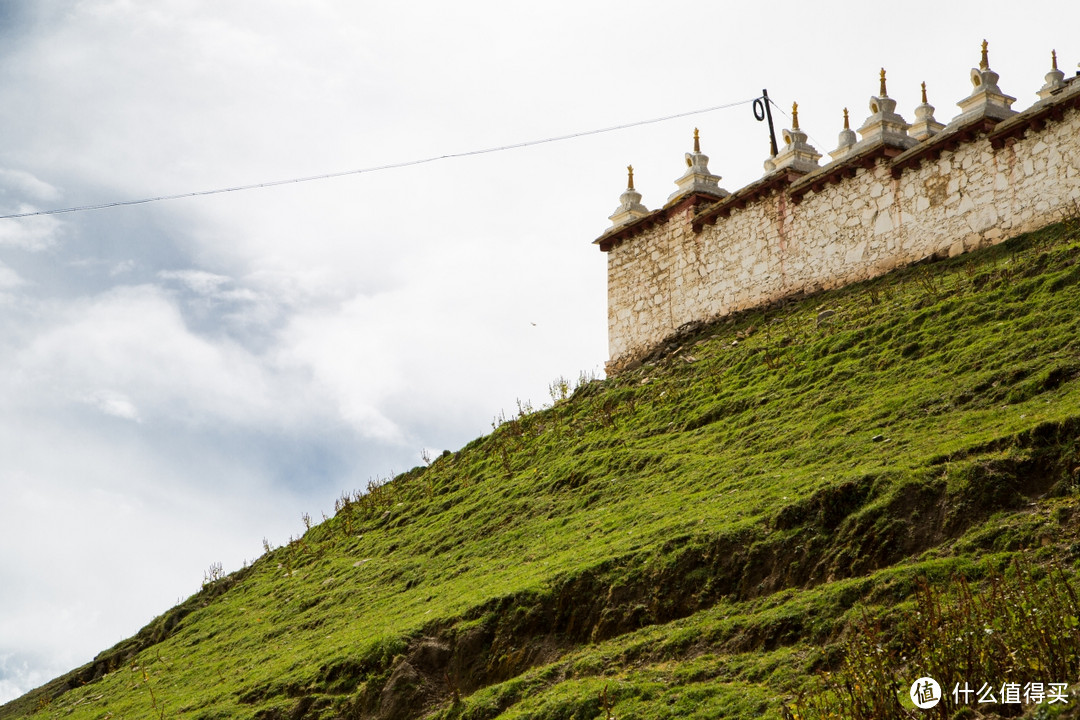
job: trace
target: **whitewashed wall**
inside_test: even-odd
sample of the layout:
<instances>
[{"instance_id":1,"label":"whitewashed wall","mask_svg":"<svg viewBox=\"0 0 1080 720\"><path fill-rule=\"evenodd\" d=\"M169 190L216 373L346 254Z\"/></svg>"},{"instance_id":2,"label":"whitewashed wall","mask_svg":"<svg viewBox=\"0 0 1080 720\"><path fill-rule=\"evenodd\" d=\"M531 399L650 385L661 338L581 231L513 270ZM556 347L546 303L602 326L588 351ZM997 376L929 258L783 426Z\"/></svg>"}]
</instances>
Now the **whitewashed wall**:
<instances>
[{"instance_id":1,"label":"whitewashed wall","mask_svg":"<svg viewBox=\"0 0 1080 720\"><path fill-rule=\"evenodd\" d=\"M870 168L858 167L854 175L805 194L797 205L787 184L695 233L691 222L702 206L671 213L666 222L614 244L608 250L609 371L617 372L690 321L705 321L797 293L838 286L871 277L935 254L955 255L1017 235L1077 213L1080 208L1080 110L1077 102L1059 103L1061 119L1046 118L1042 129L1030 128L995 150L989 138L996 130L980 131L975 137L893 177L894 160L879 156ZM1080 96L1080 87L1069 87L1069 96Z\"/></svg>"}]
</instances>

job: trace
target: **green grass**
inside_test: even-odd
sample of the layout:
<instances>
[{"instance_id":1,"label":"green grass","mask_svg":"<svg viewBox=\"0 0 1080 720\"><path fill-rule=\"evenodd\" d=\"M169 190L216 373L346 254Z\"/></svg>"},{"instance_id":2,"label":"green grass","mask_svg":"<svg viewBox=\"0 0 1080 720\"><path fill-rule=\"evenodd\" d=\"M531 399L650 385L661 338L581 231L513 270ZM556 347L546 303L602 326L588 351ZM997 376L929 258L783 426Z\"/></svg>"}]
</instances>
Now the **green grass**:
<instances>
[{"instance_id":1,"label":"green grass","mask_svg":"<svg viewBox=\"0 0 1080 720\"><path fill-rule=\"evenodd\" d=\"M1080 225L1066 222L979 252L725 320L667 345L667 353L617 377L586 383L549 409L513 417L459 451L345 500L336 515L238 573L216 582L86 667L0 709L0 718L410 718L590 718L780 717L781 704L817 687L817 671L840 667L847 640L867 614L888 618L910 610L920 580L945 584L959 574L976 583L1014 555L1072 566L1080 555L1080 384Z\"/></svg>"}]
</instances>

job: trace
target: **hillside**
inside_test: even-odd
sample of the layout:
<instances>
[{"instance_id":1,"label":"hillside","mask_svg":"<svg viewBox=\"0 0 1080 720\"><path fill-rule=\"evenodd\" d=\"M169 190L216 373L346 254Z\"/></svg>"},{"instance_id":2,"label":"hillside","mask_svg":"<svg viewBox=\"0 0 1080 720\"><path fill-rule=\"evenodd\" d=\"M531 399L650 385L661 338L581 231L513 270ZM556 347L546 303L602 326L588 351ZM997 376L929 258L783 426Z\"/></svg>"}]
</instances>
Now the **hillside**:
<instances>
[{"instance_id":1,"label":"hillside","mask_svg":"<svg viewBox=\"0 0 1080 720\"><path fill-rule=\"evenodd\" d=\"M1071 574L1080 557L1080 224L1072 220L970 255L908 268L879 279L734 317L688 333L640 367L606 380L553 388L554 407L516 414L458 452L342 499L335 515L241 571L214 582L85 667L0 708L0 718L258 718L262 720L333 718L779 718L799 695L819 692L818 670L840 670L874 626L903 678L918 668L901 628L922 592L944 592L966 577L975 589L1043 577L1054 562ZM1080 648L1078 630L1058 614L1067 647ZM1043 677L1046 682L1077 682L1075 677Z\"/></svg>"}]
</instances>

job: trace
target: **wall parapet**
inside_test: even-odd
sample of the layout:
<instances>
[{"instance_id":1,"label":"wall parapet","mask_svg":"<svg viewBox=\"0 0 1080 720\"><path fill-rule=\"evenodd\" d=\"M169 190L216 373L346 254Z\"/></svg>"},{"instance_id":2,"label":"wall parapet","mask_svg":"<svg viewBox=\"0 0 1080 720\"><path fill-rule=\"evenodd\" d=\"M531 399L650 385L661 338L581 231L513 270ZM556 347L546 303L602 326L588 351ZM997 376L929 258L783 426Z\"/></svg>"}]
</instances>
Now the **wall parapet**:
<instances>
[{"instance_id":1,"label":"wall parapet","mask_svg":"<svg viewBox=\"0 0 1080 720\"><path fill-rule=\"evenodd\" d=\"M699 182L710 175L699 148L687 156L687 172L665 206L650 212L638 202L633 213L617 211L611 228L594 241L608 256L609 373L626 369L683 327L796 295L856 282L932 256L951 256L1000 241L1077 213L1080 200L1080 76L1066 80L1055 64L1039 94L1040 100L1021 113L1011 109L1013 99L997 88L998 75L989 69L985 43L980 67L971 71L973 94L960 102L961 114L946 126L936 121L924 93L914 126L895 113L895 102L888 97L883 69L879 94L870 98L871 115L859 130L862 141L845 125L831 162L817 167L818 155L799 128L796 106L791 130L784 130L785 147L766 163L766 175L733 193ZM695 172L698 183L685 179Z\"/></svg>"}]
</instances>

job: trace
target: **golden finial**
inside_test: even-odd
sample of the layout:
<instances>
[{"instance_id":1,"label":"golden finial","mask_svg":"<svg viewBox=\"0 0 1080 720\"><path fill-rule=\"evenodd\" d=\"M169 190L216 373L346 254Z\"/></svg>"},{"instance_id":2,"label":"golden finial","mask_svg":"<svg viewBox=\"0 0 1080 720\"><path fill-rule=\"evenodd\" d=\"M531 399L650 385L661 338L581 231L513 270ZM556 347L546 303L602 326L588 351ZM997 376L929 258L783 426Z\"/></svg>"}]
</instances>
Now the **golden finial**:
<instances>
[{"instance_id":1,"label":"golden finial","mask_svg":"<svg viewBox=\"0 0 1080 720\"><path fill-rule=\"evenodd\" d=\"M884 68L881 68L880 73L880 80L879 95L882 97L887 97L886 82L886 72Z\"/></svg>"},{"instance_id":2,"label":"golden finial","mask_svg":"<svg viewBox=\"0 0 1080 720\"><path fill-rule=\"evenodd\" d=\"M798 106L797 102L793 102L792 109L792 130L799 130L798 117Z\"/></svg>"},{"instance_id":3,"label":"golden finial","mask_svg":"<svg viewBox=\"0 0 1080 720\"><path fill-rule=\"evenodd\" d=\"M694 128L694 153L700 153L701 151L700 149L699 132L698 128Z\"/></svg>"},{"instance_id":4,"label":"golden finial","mask_svg":"<svg viewBox=\"0 0 1080 720\"><path fill-rule=\"evenodd\" d=\"M923 104L928 104L926 89L926 84L924 80L921 84L921 100Z\"/></svg>"},{"instance_id":5,"label":"golden finial","mask_svg":"<svg viewBox=\"0 0 1080 720\"><path fill-rule=\"evenodd\" d=\"M632 165L627 165L628 177L628 181L627 190L634 190L633 169Z\"/></svg>"},{"instance_id":6,"label":"golden finial","mask_svg":"<svg viewBox=\"0 0 1080 720\"><path fill-rule=\"evenodd\" d=\"M1057 58L1056 54L1056 50L1052 50L1052 69L1054 70L1058 70Z\"/></svg>"},{"instance_id":7,"label":"golden finial","mask_svg":"<svg viewBox=\"0 0 1080 720\"><path fill-rule=\"evenodd\" d=\"M982 42L981 51L980 70L989 70L988 51L988 43L985 39Z\"/></svg>"},{"instance_id":8,"label":"golden finial","mask_svg":"<svg viewBox=\"0 0 1080 720\"><path fill-rule=\"evenodd\" d=\"M849 121L849 115L848 108L845 107L843 110L844 126L844 130L850 130Z\"/></svg>"}]
</instances>

